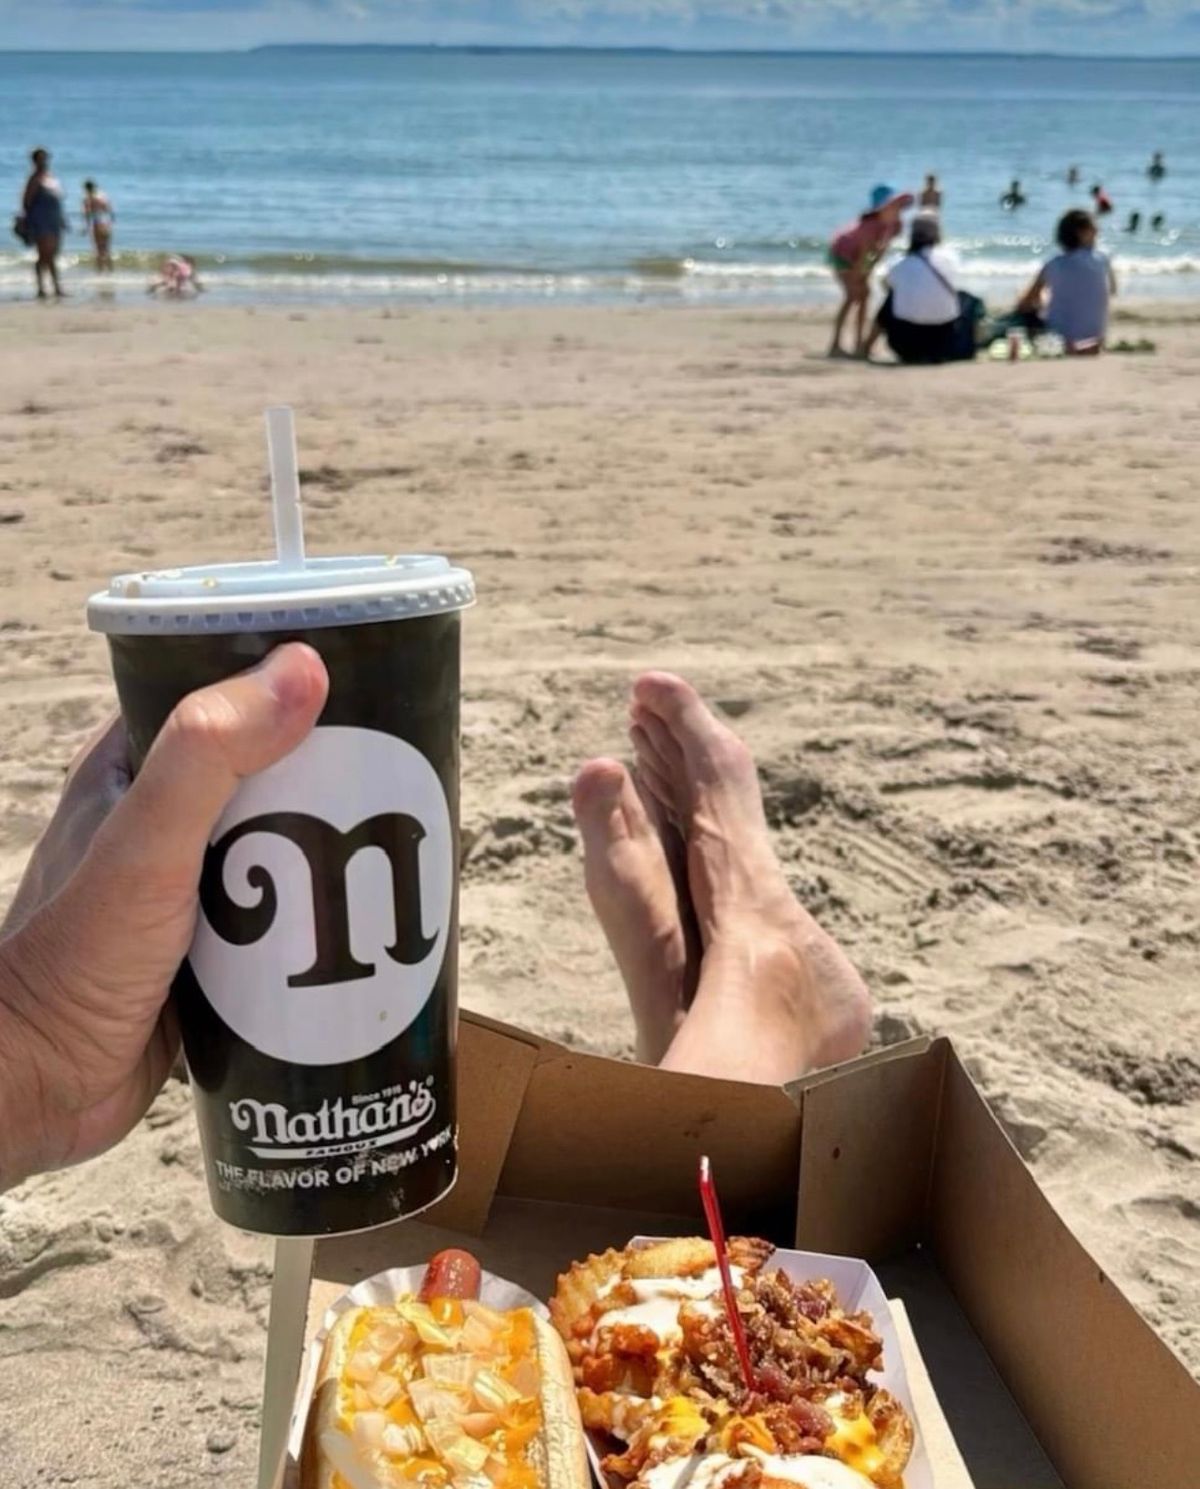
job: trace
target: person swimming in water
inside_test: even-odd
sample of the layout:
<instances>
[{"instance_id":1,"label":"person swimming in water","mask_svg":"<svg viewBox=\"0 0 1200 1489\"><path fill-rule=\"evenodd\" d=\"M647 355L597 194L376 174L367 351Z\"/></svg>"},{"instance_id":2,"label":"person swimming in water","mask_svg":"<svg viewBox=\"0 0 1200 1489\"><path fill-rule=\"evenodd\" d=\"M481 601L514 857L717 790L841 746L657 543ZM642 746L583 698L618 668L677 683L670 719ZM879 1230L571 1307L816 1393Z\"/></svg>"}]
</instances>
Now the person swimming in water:
<instances>
[{"instance_id":1,"label":"person swimming in water","mask_svg":"<svg viewBox=\"0 0 1200 1489\"><path fill-rule=\"evenodd\" d=\"M1163 151L1155 151L1147 169L1146 173L1150 180L1155 182L1163 180L1167 173Z\"/></svg>"},{"instance_id":2,"label":"person swimming in water","mask_svg":"<svg viewBox=\"0 0 1200 1489\"><path fill-rule=\"evenodd\" d=\"M92 179L83 183L84 193L82 208L84 231L90 235L95 251L95 267L100 272L113 272L113 263L111 249L113 225L115 221L115 212L107 195L100 190Z\"/></svg>"},{"instance_id":3,"label":"person swimming in water","mask_svg":"<svg viewBox=\"0 0 1200 1489\"><path fill-rule=\"evenodd\" d=\"M1114 205L1101 183L1096 183L1091 187L1090 194L1093 200L1095 213L1100 216L1111 214L1114 209Z\"/></svg>"},{"instance_id":4,"label":"person swimming in water","mask_svg":"<svg viewBox=\"0 0 1200 1489\"><path fill-rule=\"evenodd\" d=\"M1027 200L1019 180L1014 178L1011 182L1009 188L1000 198L1000 204L1002 208L1009 211L1014 210L1026 204Z\"/></svg>"}]
</instances>

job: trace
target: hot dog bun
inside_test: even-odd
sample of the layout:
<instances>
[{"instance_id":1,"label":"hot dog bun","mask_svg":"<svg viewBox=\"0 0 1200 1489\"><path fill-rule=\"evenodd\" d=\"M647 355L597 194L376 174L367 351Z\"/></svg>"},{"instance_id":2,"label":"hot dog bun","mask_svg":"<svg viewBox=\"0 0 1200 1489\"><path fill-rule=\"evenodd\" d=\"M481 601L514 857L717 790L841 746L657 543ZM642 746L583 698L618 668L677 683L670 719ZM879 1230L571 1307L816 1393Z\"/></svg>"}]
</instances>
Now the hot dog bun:
<instances>
[{"instance_id":1,"label":"hot dog bun","mask_svg":"<svg viewBox=\"0 0 1200 1489\"><path fill-rule=\"evenodd\" d=\"M395 1306L347 1309L339 1316L325 1343L303 1441L298 1489L589 1489L589 1472L570 1363L561 1340L550 1325L525 1308L501 1314L472 1302L434 1305L443 1322L431 1319L431 1309L414 1299L400 1299Z\"/></svg>"}]
</instances>

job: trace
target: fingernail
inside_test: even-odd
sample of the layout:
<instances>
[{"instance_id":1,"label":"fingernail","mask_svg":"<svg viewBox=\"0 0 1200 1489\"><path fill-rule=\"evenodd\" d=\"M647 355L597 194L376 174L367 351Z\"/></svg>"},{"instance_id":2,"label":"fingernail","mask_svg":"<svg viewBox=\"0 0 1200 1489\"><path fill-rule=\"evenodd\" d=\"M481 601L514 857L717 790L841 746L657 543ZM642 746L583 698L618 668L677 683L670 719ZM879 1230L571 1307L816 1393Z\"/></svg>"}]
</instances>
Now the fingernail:
<instances>
[{"instance_id":1,"label":"fingernail","mask_svg":"<svg viewBox=\"0 0 1200 1489\"><path fill-rule=\"evenodd\" d=\"M287 643L271 652L261 665L262 678L281 710L288 713L300 711L310 706L315 693L312 660L316 660L319 668L322 664L315 650L303 643Z\"/></svg>"}]
</instances>

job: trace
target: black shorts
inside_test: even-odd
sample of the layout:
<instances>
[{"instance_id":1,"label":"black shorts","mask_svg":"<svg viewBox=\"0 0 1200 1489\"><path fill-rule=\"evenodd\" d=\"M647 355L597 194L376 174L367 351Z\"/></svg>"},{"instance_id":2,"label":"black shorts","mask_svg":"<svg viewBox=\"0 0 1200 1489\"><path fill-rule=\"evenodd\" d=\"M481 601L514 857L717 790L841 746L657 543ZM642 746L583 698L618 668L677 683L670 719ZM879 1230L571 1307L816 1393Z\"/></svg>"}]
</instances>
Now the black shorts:
<instances>
[{"instance_id":1,"label":"black shorts","mask_svg":"<svg viewBox=\"0 0 1200 1489\"><path fill-rule=\"evenodd\" d=\"M889 346L894 354L901 362L917 365L939 364L961 358L959 319L935 325L925 325L903 320L895 316L890 294L879 313Z\"/></svg>"}]
</instances>

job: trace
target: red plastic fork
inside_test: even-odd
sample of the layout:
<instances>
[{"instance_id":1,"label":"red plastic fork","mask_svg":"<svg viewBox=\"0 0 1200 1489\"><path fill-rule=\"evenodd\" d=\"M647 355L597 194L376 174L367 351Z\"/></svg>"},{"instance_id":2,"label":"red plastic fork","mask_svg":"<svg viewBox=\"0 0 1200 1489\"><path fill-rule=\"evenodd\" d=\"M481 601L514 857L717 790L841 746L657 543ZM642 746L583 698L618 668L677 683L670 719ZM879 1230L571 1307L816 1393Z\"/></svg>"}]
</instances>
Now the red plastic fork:
<instances>
[{"instance_id":1,"label":"red plastic fork","mask_svg":"<svg viewBox=\"0 0 1200 1489\"><path fill-rule=\"evenodd\" d=\"M710 1236L714 1246L721 1280L724 1303L747 1392L753 1392L757 1386L743 1323L739 1314L727 1252L725 1234L710 1161L706 1155L699 1160L699 1188Z\"/></svg>"}]
</instances>

